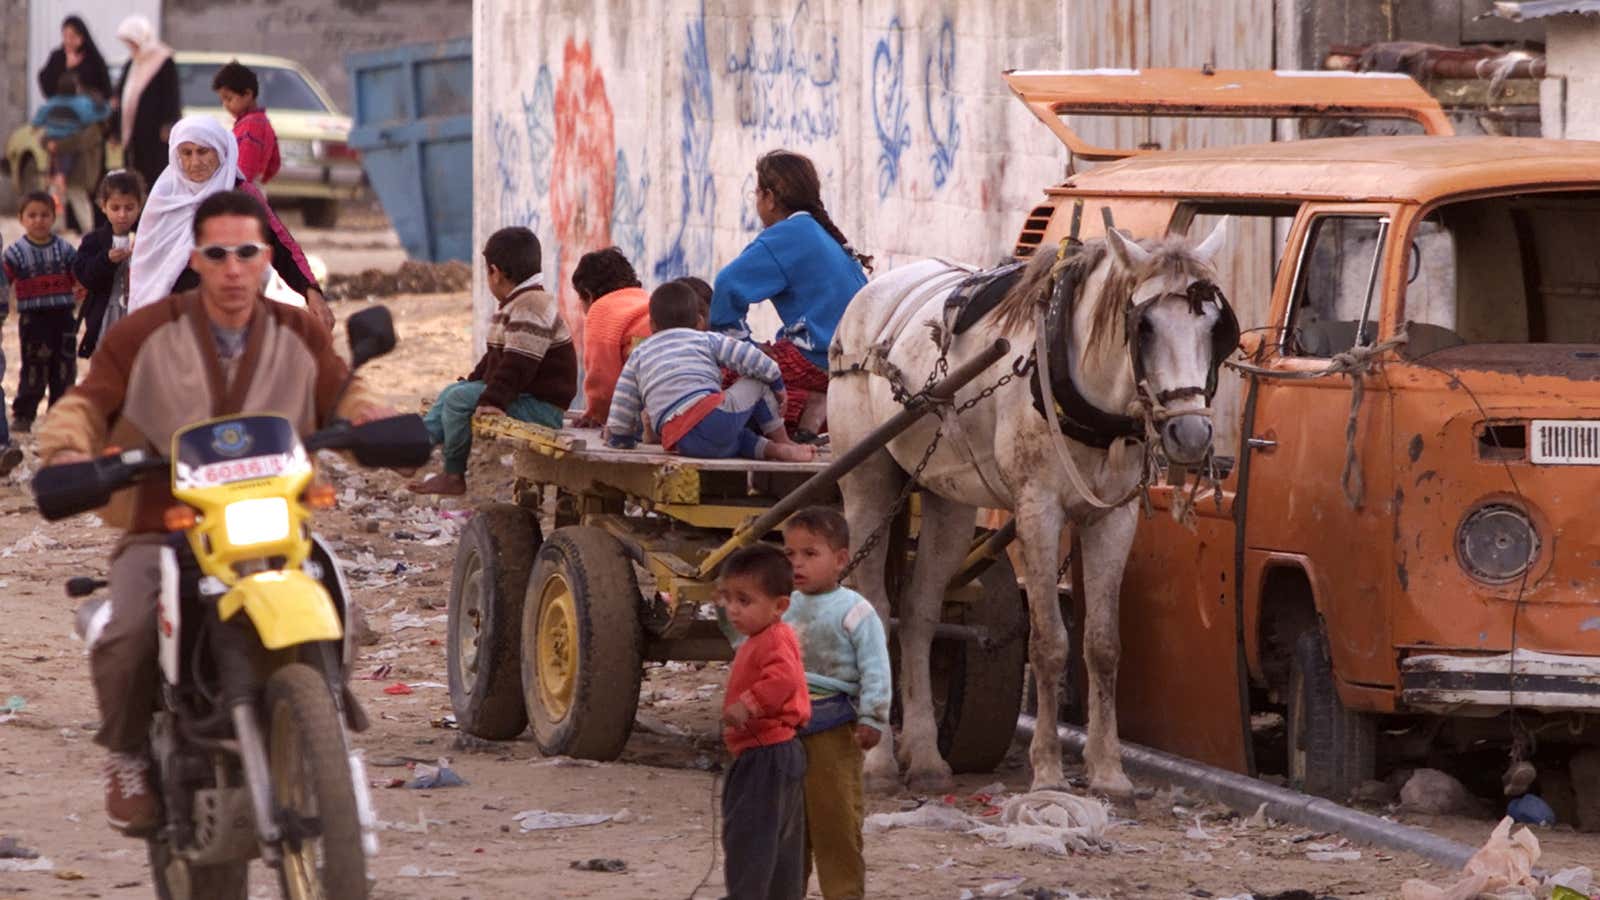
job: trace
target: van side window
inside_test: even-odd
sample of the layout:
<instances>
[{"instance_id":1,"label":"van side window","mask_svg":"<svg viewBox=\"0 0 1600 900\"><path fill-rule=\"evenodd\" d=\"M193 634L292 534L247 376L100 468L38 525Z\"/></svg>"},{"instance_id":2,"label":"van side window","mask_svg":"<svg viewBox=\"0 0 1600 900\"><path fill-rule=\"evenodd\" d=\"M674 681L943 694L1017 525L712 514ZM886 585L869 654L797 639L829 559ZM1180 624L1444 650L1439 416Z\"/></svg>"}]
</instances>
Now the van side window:
<instances>
[{"instance_id":1,"label":"van side window","mask_svg":"<svg viewBox=\"0 0 1600 900\"><path fill-rule=\"evenodd\" d=\"M1376 339L1382 255L1389 222L1386 218L1370 216L1325 216L1314 221L1300 259L1282 350L1285 355L1325 359L1359 345L1371 345Z\"/></svg>"}]
</instances>

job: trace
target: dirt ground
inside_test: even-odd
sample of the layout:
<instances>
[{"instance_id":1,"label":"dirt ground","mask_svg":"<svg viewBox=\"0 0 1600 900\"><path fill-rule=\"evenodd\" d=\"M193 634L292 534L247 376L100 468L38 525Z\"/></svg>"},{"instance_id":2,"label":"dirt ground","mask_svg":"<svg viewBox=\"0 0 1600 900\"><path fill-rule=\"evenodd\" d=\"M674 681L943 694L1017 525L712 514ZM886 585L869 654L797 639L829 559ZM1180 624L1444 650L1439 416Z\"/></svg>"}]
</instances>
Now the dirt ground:
<instances>
[{"instance_id":1,"label":"dirt ground","mask_svg":"<svg viewBox=\"0 0 1600 900\"><path fill-rule=\"evenodd\" d=\"M724 666L674 663L648 669L637 727L620 762L589 767L541 759L530 740L461 743L448 721L443 617L457 532L474 505L509 498L506 448L480 445L474 457L472 496L440 503L413 502L393 473L335 472L342 506L317 522L347 562L357 601L365 608L376 642L362 646L353 684L375 725L355 739L378 786L408 776L407 764L448 758L467 786L429 791L374 787L384 848L368 869L376 878L374 898L625 897L719 897L720 861L714 867L714 769L725 761L714 723ZM72 575L101 573L114 534L83 519L52 525L40 521L26 490L29 464L0 485L0 699L19 696L26 704L10 721L0 722L0 834L39 852L54 868L27 872L0 871L0 898L152 896L141 845L112 833L102 820L101 751L90 741L97 720L82 645L70 636L73 609L60 587ZM1337 836L1307 836L1302 828L1248 823L1220 808L1156 791L1110 831L1111 850L1063 858L992 848L971 835L900 829L867 836L870 896L1218 897L1300 891L1304 897L1388 897L1411 876L1446 882L1448 875L1407 855L1342 845ZM367 377L406 409L469 369L470 304L465 294L390 297L402 339L397 353L372 365ZM335 272L368 269L374 252L393 256L392 232L301 233L308 250L325 254ZM1539 832L1550 868L1600 861L1600 839L1559 828ZM529 809L618 815L618 821L589 827L522 832L513 816ZM957 802L997 780L1013 792L1027 789L1026 755L1016 746L999 773L961 778ZM1476 846L1491 830L1493 820L1395 816ZM570 863L596 857L623 858L628 868L622 875L573 870ZM916 806L916 797L868 797L869 812L893 812ZM8 394L15 389L15 325L5 330ZM1307 853L1359 850L1355 860L1313 861ZM270 882L258 868L252 896L276 896ZM341 319L365 304L353 299L334 305ZM407 696L385 693L398 682L411 686ZM17 225L10 221L0 233L14 240Z\"/></svg>"}]
</instances>

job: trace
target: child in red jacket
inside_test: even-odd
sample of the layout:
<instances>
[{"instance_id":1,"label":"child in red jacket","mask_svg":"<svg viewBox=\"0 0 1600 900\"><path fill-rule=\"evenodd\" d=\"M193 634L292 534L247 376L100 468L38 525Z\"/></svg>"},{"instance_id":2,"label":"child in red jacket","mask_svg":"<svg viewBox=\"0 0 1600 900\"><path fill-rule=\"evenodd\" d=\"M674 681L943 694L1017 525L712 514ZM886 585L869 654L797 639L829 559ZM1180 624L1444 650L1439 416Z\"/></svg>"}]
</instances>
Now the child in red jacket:
<instances>
[{"instance_id":1,"label":"child in red jacket","mask_svg":"<svg viewBox=\"0 0 1600 900\"><path fill-rule=\"evenodd\" d=\"M238 146L237 164L240 174L245 180L261 186L271 181L281 168L281 158L276 135L265 110L260 104L260 88L257 76L253 71L234 60L221 67L213 78L212 88L218 95L224 107L235 119L233 130Z\"/></svg>"},{"instance_id":2,"label":"child in red jacket","mask_svg":"<svg viewBox=\"0 0 1600 900\"><path fill-rule=\"evenodd\" d=\"M810 720L811 709L802 656L794 631L781 620L793 589L793 570L781 550L765 543L735 551L724 563L718 581L719 598L730 624L746 637L735 656L723 704L724 739L734 759L726 777L722 802L726 894L734 900L800 900L806 887L804 799L805 754L795 732Z\"/></svg>"}]
</instances>

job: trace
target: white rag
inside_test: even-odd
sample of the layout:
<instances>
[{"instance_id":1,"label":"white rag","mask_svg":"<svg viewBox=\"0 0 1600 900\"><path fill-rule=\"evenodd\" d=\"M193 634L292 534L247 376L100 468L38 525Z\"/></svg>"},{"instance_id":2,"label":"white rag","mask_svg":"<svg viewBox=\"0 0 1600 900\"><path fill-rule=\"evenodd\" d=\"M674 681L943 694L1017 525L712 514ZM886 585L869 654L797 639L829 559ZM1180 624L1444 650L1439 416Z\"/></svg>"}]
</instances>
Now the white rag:
<instances>
[{"instance_id":1,"label":"white rag","mask_svg":"<svg viewBox=\"0 0 1600 900\"><path fill-rule=\"evenodd\" d=\"M134 45L135 49L125 81L120 103L121 125L121 141L125 147L130 141L140 99L143 92L163 65L173 54L172 49L157 38L152 24L146 16L135 14L127 17L121 22L115 36Z\"/></svg>"},{"instance_id":2,"label":"white rag","mask_svg":"<svg viewBox=\"0 0 1600 900\"><path fill-rule=\"evenodd\" d=\"M141 216L138 241L131 259L128 311L132 312L168 296L178 278L188 265L194 245L193 232L194 215L201 202L215 193L233 189L240 178L237 167L237 143L231 131L209 115L185 117L174 126L169 143L169 164L155 182ZM217 152L220 164L207 180L200 183L192 182L183 173L179 160L179 148L185 142L212 148Z\"/></svg>"}]
</instances>

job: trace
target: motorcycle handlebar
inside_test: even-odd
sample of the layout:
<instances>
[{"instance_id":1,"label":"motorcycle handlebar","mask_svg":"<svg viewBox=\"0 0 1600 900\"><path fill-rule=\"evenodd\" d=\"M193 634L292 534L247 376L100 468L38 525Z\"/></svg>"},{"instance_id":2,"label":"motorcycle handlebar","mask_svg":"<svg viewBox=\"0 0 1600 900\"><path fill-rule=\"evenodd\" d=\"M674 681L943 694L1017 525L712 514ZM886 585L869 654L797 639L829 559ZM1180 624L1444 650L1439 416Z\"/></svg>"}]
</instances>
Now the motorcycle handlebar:
<instances>
[{"instance_id":1,"label":"motorcycle handlebar","mask_svg":"<svg viewBox=\"0 0 1600 900\"><path fill-rule=\"evenodd\" d=\"M104 506L116 491L133 483L149 472L166 469L169 463L159 456L139 448L110 456L104 456L84 462L47 466L38 471L32 480L32 489L41 514L47 521L54 521Z\"/></svg>"}]
</instances>

